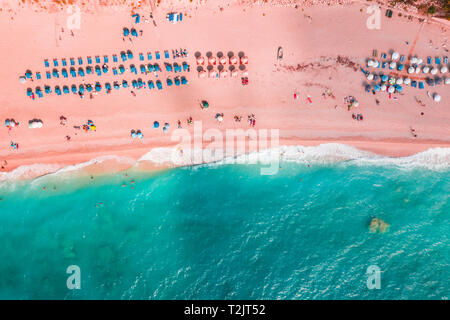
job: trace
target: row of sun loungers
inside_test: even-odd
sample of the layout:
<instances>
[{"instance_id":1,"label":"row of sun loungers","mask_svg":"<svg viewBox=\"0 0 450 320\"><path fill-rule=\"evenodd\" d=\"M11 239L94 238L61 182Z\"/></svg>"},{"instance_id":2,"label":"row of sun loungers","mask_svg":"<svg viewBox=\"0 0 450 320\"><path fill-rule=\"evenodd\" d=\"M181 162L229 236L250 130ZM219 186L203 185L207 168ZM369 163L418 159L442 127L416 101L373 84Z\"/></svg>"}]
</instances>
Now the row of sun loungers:
<instances>
[{"instance_id":1,"label":"row of sun loungers","mask_svg":"<svg viewBox=\"0 0 450 320\"><path fill-rule=\"evenodd\" d=\"M112 59L114 63L119 63L119 57L121 58L122 62L133 59L134 57L133 53L129 50L126 52L124 51L120 53L120 55L113 54ZM84 65L84 61L82 57L78 57L77 59L73 58L68 59L64 58L61 59L61 66L68 66L68 60L71 66L75 66L78 62L79 67L80 66ZM105 64L109 63L109 59L108 55L104 55L102 58L99 56L95 56L93 61L93 58L89 56L86 59L87 64L90 65L95 61L96 64L99 64L103 62ZM139 53L139 61L145 61L145 57L149 61L153 59L152 51L145 54L143 53ZM170 55L168 50L164 50L164 59L170 59ZM161 59L161 55L159 51L155 51L155 59L157 60ZM53 67L59 67L59 60L55 58L53 61ZM50 63L47 58L44 62L44 66L49 69ZM187 57L187 51L185 51L185 57Z\"/></svg>"},{"instance_id":2,"label":"row of sun loungers","mask_svg":"<svg viewBox=\"0 0 450 320\"><path fill-rule=\"evenodd\" d=\"M70 87L67 85L62 86L62 88L58 85L54 86L54 91L57 95L68 94L72 92L74 94L80 94L82 95L86 92L100 92L103 87L98 81L94 85L88 84L81 84L78 86L74 84ZM155 81L149 79L146 84L141 78L137 80L131 80L131 88L138 89L145 88L147 83L148 89L154 89L155 87L159 90L163 90L163 85L160 79ZM36 87L34 93L31 88L27 88L27 96L34 98L35 95L42 99L43 93L47 94L51 94L53 92L51 87L48 85L44 85L44 90L41 89L41 87ZM123 80L121 84L117 81L112 84L108 82L105 83L104 87L108 94L113 88L119 90L121 87L126 88L130 87L127 80ZM183 85L187 85L188 83L187 79L183 76L182 77L168 78L166 80L166 85L171 86L175 84L177 86Z\"/></svg>"}]
</instances>

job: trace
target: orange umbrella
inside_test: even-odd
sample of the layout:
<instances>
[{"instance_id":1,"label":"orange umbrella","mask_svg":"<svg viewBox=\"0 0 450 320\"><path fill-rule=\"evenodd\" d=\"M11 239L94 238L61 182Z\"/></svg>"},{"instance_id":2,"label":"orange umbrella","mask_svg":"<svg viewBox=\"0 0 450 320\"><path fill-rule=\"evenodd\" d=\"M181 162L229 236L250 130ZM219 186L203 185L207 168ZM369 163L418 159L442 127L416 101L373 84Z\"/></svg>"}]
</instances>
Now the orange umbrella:
<instances>
[{"instance_id":1,"label":"orange umbrella","mask_svg":"<svg viewBox=\"0 0 450 320\"><path fill-rule=\"evenodd\" d=\"M240 60L241 64L248 64L248 57L247 56L243 56Z\"/></svg>"}]
</instances>

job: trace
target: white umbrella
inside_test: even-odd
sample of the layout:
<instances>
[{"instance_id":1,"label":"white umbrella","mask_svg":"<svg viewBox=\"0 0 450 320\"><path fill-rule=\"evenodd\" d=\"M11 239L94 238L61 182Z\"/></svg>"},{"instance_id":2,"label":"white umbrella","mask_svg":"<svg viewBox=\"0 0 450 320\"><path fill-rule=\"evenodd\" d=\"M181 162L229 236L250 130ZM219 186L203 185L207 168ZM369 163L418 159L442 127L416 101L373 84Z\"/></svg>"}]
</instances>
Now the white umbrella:
<instances>
[{"instance_id":1,"label":"white umbrella","mask_svg":"<svg viewBox=\"0 0 450 320\"><path fill-rule=\"evenodd\" d=\"M370 73L367 75L367 79L369 80L373 80L374 76L374 75Z\"/></svg>"},{"instance_id":2,"label":"white umbrella","mask_svg":"<svg viewBox=\"0 0 450 320\"><path fill-rule=\"evenodd\" d=\"M438 70L437 68L436 68L432 68L430 72L432 72L430 73L434 75L437 74Z\"/></svg>"},{"instance_id":3,"label":"white umbrella","mask_svg":"<svg viewBox=\"0 0 450 320\"><path fill-rule=\"evenodd\" d=\"M30 121L29 122L29 128L42 128L43 126L43 124L41 120L32 120Z\"/></svg>"},{"instance_id":4,"label":"white umbrella","mask_svg":"<svg viewBox=\"0 0 450 320\"><path fill-rule=\"evenodd\" d=\"M405 78L403 81L404 84L409 85L411 83L411 79L409 78Z\"/></svg>"},{"instance_id":5,"label":"white umbrella","mask_svg":"<svg viewBox=\"0 0 450 320\"><path fill-rule=\"evenodd\" d=\"M445 78L444 83L447 84L445 85L450 84L450 78Z\"/></svg>"},{"instance_id":6,"label":"white umbrella","mask_svg":"<svg viewBox=\"0 0 450 320\"><path fill-rule=\"evenodd\" d=\"M397 60L399 57L399 53L397 52L393 52L392 55L392 60Z\"/></svg>"},{"instance_id":7,"label":"white umbrella","mask_svg":"<svg viewBox=\"0 0 450 320\"><path fill-rule=\"evenodd\" d=\"M395 88L392 86L391 85L388 89L389 94L390 93L394 93L395 92Z\"/></svg>"},{"instance_id":8,"label":"white umbrella","mask_svg":"<svg viewBox=\"0 0 450 320\"><path fill-rule=\"evenodd\" d=\"M410 74L414 72L415 71L414 67L410 66L408 69L408 73Z\"/></svg>"},{"instance_id":9,"label":"white umbrella","mask_svg":"<svg viewBox=\"0 0 450 320\"><path fill-rule=\"evenodd\" d=\"M418 65L415 70L415 71L417 74L420 73L421 69Z\"/></svg>"},{"instance_id":10,"label":"white umbrella","mask_svg":"<svg viewBox=\"0 0 450 320\"><path fill-rule=\"evenodd\" d=\"M433 96L434 101L438 102L441 101L441 96L439 94L435 93Z\"/></svg>"},{"instance_id":11,"label":"white umbrella","mask_svg":"<svg viewBox=\"0 0 450 320\"><path fill-rule=\"evenodd\" d=\"M443 66L441 69L441 73L445 74L446 72L447 74L448 68L445 66Z\"/></svg>"},{"instance_id":12,"label":"white umbrella","mask_svg":"<svg viewBox=\"0 0 450 320\"><path fill-rule=\"evenodd\" d=\"M367 62L368 67L370 67L374 66L374 61L369 59Z\"/></svg>"},{"instance_id":13,"label":"white umbrella","mask_svg":"<svg viewBox=\"0 0 450 320\"><path fill-rule=\"evenodd\" d=\"M354 107L358 107L359 106L359 102L358 101L354 101L353 104Z\"/></svg>"},{"instance_id":14,"label":"white umbrella","mask_svg":"<svg viewBox=\"0 0 450 320\"><path fill-rule=\"evenodd\" d=\"M417 64L419 64L419 65L423 63L423 59L419 58L417 60Z\"/></svg>"},{"instance_id":15,"label":"white umbrella","mask_svg":"<svg viewBox=\"0 0 450 320\"><path fill-rule=\"evenodd\" d=\"M427 66L425 66L422 71L425 75L426 74L430 71L430 68Z\"/></svg>"},{"instance_id":16,"label":"white umbrella","mask_svg":"<svg viewBox=\"0 0 450 320\"><path fill-rule=\"evenodd\" d=\"M387 86L384 84L382 84L380 88L381 91L386 91L387 90Z\"/></svg>"},{"instance_id":17,"label":"white umbrella","mask_svg":"<svg viewBox=\"0 0 450 320\"><path fill-rule=\"evenodd\" d=\"M19 79L20 83L24 84L26 81L26 77L23 76L19 77Z\"/></svg>"},{"instance_id":18,"label":"white umbrella","mask_svg":"<svg viewBox=\"0 0 450 320\"><path fill-rule=\"evenodd\" d=\"M392 69L396 68L396 62L391 62L390 65L391 70Z\"/></svg>"},{"instance_id":19,"label":"white umbrella","mask_svg":"<svg viewBox=\"0 0 450 320\"><path fill-rule=\"evenodd\" d=\"M396 84L400 85L403 84L403 79L402 78L398 78L396 81Z\"/></svg>"},{"instance_id":20,"label":"white umbrella","mask_svg":"<svg viewBox=\"0 0 450 320\"><path fill-rule=\"evenodd\" d=\"M413 64L417 64L418 63L418 59L416 57L412 57L410 60L411 63Z\"/></svg>"}]
</instances>

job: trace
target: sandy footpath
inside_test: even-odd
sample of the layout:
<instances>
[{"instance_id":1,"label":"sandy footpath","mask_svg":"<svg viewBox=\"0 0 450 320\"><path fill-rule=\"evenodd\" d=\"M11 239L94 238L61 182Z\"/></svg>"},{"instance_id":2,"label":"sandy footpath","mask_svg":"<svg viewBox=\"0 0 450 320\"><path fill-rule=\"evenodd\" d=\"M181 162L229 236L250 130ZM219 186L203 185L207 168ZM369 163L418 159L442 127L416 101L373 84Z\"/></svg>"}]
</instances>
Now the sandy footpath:
<instances>
[{"instance_id":1,"label":"sandy footpath","mask_svg":"<svg viewBox=\"0 0 450 320\"><path fill-rule=\"evenodd\" d=\"M376 48L379 54L395 50L404 55L412 54L423 58L448 55L447 42L449 27L434 20L425 22L398 16L396 11L391 19L386 18L382 9L381 30L369 30L366 26L368 5L358 1L351 4L286 7L261 3L252 5L241 1L211 1L173 1L155 5L152 12L156 27L149 17L151 4L134 10L144 16L138 25L133 22L130 8L95 5L82 7L80 29L67 30L68 9L49 5L44 9L31 4L4 6L0 14L0 48L2 55L0 62L0 158L3 173L24 165L49 164L59 168L110 155L126 158L132 163L156 147L168 147L177 143L170 140L179 119L183 129L193 132L193 125L188 125L186 119L190 117L195 121L201 121L203 130L212 129L279 129L280 145L318 145L324 143L337 142L380 154L395 157L411 155L435 147L450 147L450 91L445 84L420 90L405 85L402 94L394 94L390 100L385 91L374 95L363 90L367 81L360 69ZM243 52L249 59L247 67L249 85L241 85L241 71L237 78L212 79L198 77L195 53L200 51L204 56L209 50L213 53ZM106 95L105 88L91 99L87 93L82 99L76 94L49 95L33 100L26 96L27 88L64 85L129 81L140 78L144 81L161 79L164 90L119 88ZM53 69L53 58L58 58L61 71L61 58L82 57L86 67L86 56L98 56L109 55L108 74L72 78L46 79L45 71ZM155 74L140 75L138 53L143 52L147 63L146 53L158 51L163 55L163 50L169 50L171 59L160 59L159 64L187 61L191 71L180 73L189 81L188 85L166 87L166 77L174 77L173 72L162 71L156 79ZM112 63L112 55L131 49L135 58L122 64L128 68L131 62L136 65L139 74L112 75L112 68L123 63ZM19 78L26 70L39 71L43 79L20 83ZM121 34L124 27L135 28L144 33L131 42ZM184 15L182 23L172 24L165 19L169 11L181 11ZM73 128L84 124L91 119L98 128L94 133ZM171 49L187 48L189 57L172 59ZM353 95L360 105L349 111L343 99ZM28 121L35 118L43 120L44 128L28 129ZM19 126L8 130L2 123L11 118L19 122ZM131 129L143 131L144 139L131 139ZM255 128L249 126L246 116L255 114ZM199 106L200 100L208 100L210 107L204 111ZM442 99L438 104L428 96L438 92ZM277 61L277 50L281 45L284 59ZM353 120L352 114L363 114L364 121ZM215 120L216 113L223 113L223 123ZM166 122L171 125L165 134L161 129ZM60 125L60 115L68 118L65 125ZM151 129L155 120L162 125L157 129ZM44 59L49 59L50 68L44 68ZM242 116L242 122L234 121L234 115ZM11 141L19 144L19 149L11 148Z\"/></svg>"}]
</instances>

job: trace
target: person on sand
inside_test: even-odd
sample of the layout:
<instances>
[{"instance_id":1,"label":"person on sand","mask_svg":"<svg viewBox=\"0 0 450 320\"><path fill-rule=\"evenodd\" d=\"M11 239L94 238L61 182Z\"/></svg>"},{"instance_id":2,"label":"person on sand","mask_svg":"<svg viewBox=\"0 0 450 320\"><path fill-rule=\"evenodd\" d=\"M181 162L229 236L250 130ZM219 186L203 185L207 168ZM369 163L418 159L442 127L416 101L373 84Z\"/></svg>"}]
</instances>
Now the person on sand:
<instances>
[{"instance_id":1,"label":"person on sand","mask_svg":"<svg viewBox=\"0 0 450 320\"><path fill-rule=\"evenodd\" d=\"M179 119L177 122L179 130L180 129L182 128L181 123L181 122Z\"/></svg>"}]
</instances>

